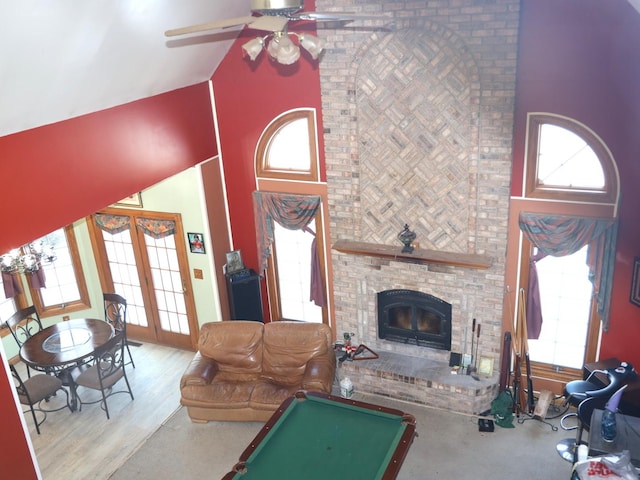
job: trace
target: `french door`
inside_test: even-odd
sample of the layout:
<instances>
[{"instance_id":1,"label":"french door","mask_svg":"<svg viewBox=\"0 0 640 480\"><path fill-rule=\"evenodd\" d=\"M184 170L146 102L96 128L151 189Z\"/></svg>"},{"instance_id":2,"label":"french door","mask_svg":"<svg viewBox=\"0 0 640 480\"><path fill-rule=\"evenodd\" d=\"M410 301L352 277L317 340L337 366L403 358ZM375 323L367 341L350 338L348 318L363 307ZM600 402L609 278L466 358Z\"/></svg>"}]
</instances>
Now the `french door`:
<instances>
[{"instance_id":1,"label":"french door","mask_svg":"<svg viewBox=\"0 0 640 480\"><path fill-rule=\"evenodd\" d=\"M129 338L163 344L180 348L191 349L195 348L198 325L190 280L180 214L116 209L106 209L91 216L88 222L103 291L118 293L127 299L127 334Z\"/></svg>"}]
</instances>

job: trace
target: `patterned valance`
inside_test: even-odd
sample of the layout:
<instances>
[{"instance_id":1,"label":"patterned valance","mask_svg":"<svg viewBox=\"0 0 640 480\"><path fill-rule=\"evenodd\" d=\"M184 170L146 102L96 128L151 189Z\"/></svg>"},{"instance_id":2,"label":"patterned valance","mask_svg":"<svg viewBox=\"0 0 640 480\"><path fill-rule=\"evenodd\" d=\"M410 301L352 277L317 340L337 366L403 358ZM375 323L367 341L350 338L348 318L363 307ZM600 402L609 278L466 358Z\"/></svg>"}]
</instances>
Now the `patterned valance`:
<instances>
[{"instance_id":1,"label":"patterned valance","mask_svg":"<svg viewBox=\"0 0 640 480\"><path fill-rule=\"evenodd\" d=\"M144 231L144 233L156 239L160 239L174 234L177 226L173 220L164 220L140 218L136 218L136 225Z\"/></svg>"},{"instance_id":2,"label":"patterned valance","mask_svg":"<svg viewBox=\"0 0 640 480\"><path fill-rule=\"evenodd\" d=\"M299 195L254 191L253 195L255 224L257 233L259 270L263 272L267 267L267 260L271 253L271 248L274 238L274 221L286 228L292 230L303 229L314 219L321 201L320 195Z\"/></svg>"},{"instance_id":3,"label":"patterned valance","mask_svg":"<svg viewBox=\"0 0 640 480\"><path fill-rule=\"evenodd\" d=\"M95 214L95 221L98 227L103 230L113 235L124 231L130 229L131 223L129 216L114 215L102 214Z\"/></svg>"},{"instance_id":4,"label":"patterned valance","mask_svg":"<svg viewBox=\"0 0 640 480\"><path fill-rule=\"evenodd\" d=\"M600 236L611 226L615 223L615 219L610 219L541 214L522 212L519 219L519 226L527 238L543 252L548 255L559 256L565 256L576 252L584 246Z\"/></svg>"},{"instance_id":5,"label":"patterned valance","mask_svg":"<svg viewBox=\"0 0 640 480\"><path fill-rule=\"evenodd\" d=\"M539 292L537 288L537 275L535 261L547 255L564 256L575 253L588 244L588 262L591 280L594 286L594 294L596 295L597 309L602 321L604 331L608 331L610 321L609 316L618 224L616 219L608 218L596 218L521 212L519 219L519 225L524 235L544 254L531 262L527 309L529 338L538 338L542 320L539 308Z\"/></svg>"}]
</instances>

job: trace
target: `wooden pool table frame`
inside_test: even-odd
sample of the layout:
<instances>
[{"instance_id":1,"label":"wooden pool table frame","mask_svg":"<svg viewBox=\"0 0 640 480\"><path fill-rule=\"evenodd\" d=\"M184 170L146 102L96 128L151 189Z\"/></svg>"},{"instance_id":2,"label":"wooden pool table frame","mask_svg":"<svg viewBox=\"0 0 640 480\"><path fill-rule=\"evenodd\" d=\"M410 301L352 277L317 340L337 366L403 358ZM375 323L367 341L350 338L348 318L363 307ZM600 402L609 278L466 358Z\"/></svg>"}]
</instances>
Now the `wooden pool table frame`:
<instances>
[{"instance_id":1,"label":"wooden pool table frame","mask_svg":"<svg viewBox=\"0 0 640 480\"><path fill-rule=\"evenodd\" d=\"M399 441L389 460L385 470L379 480L392 480L396 478L402 464L416 435L415 428L416 424L414 416L398 410L359 401L339 397L318 392L299 391L284 401L244 451L231 471L224 476L222 480L237 480L243 478L243 474L247 472L250 467L247 463L252 455L267 437L294 401L298 402L303 401L310 397L316 397L327 401L382 413L397 417L404 429Z\"/></svg>"}]
</instances>

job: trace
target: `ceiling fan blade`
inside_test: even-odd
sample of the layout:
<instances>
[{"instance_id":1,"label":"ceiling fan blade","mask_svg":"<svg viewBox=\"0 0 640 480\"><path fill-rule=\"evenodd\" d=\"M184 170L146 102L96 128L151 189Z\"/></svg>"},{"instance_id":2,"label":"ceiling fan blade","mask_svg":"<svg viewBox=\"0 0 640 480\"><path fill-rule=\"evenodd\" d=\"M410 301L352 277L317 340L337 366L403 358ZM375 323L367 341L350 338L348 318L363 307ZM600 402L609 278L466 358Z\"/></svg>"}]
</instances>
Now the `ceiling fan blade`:
<instances>
[{"instance_id":1,"label":"ceiling fan blade","mask_svg":"<svg viewBox=\"0 0 640 480\"><path fill-rule=\"evenodd\" d=\"M264 15L259 17L253 17L253 20L250 25L250 28L259 30L263 30L272 32L276 32L283 31L289 19L283 16Z\"/></svg>"},{"instance_id":2,"label":"ceiling fan blade","mask_svg":"<svg viewBox=\"0 0 640 480\"><path fill-rule=\"evenodd\" d=\"M249 24L261 17L246 16L248 17L241 17L206 23L168 30L164 33L168 37L211 30L222 29L248 24Z\"/></svg>"},{"instance_id":3,"label":"ceiling fan blade","mask_svg":"<svg viewBox=\"0 0 640 480\"><path fill-rule=\"evenodd\" d=\"M321 12L300 12L289 16L293 20L304 20L327 21L339 21L344 22L362 20L388 20L392 18L386 14L374 15L340 12L331 13Z\"/></svg>"}]
</instances>

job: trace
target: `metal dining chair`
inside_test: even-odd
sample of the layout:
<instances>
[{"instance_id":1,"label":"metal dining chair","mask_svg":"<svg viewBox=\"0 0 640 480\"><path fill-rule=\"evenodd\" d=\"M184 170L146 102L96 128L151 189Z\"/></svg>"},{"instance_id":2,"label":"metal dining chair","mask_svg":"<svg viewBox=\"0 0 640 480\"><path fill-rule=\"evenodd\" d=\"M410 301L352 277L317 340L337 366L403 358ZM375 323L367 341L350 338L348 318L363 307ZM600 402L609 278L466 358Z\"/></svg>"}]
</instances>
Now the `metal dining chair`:
<instances>
[{"instance_id":1,"label":"metal dining chair","mask_svg":"<svg viewBox=\"0 0 640 480\"><path fill-rule=\"evenodd\" d=\"M126 349L130 360L127 364L130 363L135 369L135 365L131 353L127 337L127 302L125 298L120 295L113 293L103 293L105 320L112 325L116 332L122 332L124 339Z\"/></svg>"},{"instance_id":2,"label":"metal dining chair","mask_svg":"<svg viewBox=\"0 0 640 480\"><path fill-rule=\"evenodd\" d=\"M64 388L61 380L54 376L40 373L23 380L14 365L10 363L10 368L19 400L22 405L29 406L35 425L37 433L40 434L40 426L46 419L47 413L59 411L65 408L69 408L72 412L69 402L69 395L66 389ZM50 398L56 395L59 390L64 392L66 396L66 404L58 408L44 409L41 404L44 400L48 402ZM39 422L36 415L36 411L43 413L44 417Z\"/></svg>"},{"instance_id":3,"label":"metal dining chair","mask_svg":"<svg viewBox=\"0 0 640 480\"><path fill-rule=\"evenodd\" d=\"M43 326L35 306L29 306L16 312L4 322L11 333L19 348L21 348L24 343L35 334L42 330ZM27 367L27 376L30 378L31 374L28 364Z\"/></svg>"},{"instance_id":4,"label":"metal dining chair","mask_svg":"<svg viewBox=\"0 0 640 480\"><path fill-rule=\"evenodd\" d=\"M77 387L83 387L89 389L97 390L101 392L101 399L93 401L82 401L81 397L77 389L75 390L79 400L79 410L85 404L101 403L101 407L106 413L108 420L110 416L107 403L107 398L118 393L128 393L133 401L134 397L126 375L124 358L125 342L123 333L117 333L112 339L96 350L94 358L94 364L85 371L80 374L75 381ZM123 379L127 388L120 390L113 390L115 384Z\"/></svg>"}]
</instances>

